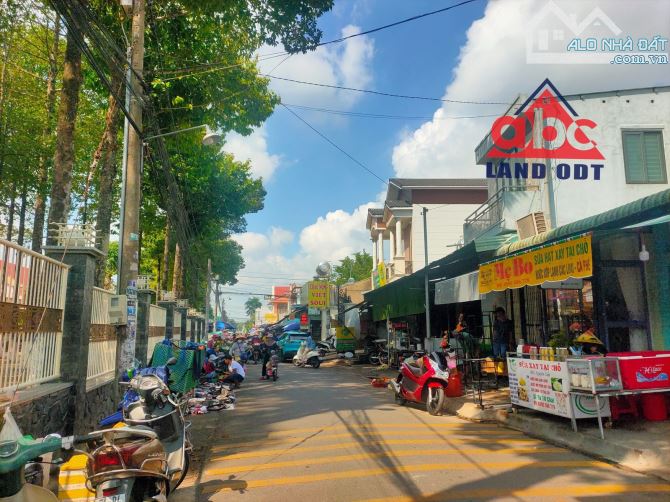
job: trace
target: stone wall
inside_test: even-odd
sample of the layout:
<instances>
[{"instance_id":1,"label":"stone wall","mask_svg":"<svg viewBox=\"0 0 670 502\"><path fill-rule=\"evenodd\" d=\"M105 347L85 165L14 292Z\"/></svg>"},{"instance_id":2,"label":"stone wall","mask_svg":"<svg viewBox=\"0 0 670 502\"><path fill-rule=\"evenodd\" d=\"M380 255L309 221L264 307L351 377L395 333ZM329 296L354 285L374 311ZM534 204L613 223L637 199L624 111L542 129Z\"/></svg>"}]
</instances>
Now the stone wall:
<instances>
[{"instance_id":1,"label":"stone wall","mask_svg":"<svg viewBox=\"0 0 670 502\"><path fill-rule=\"evenodd\" d=\"M68 386L52 393L13 405L11 410L14 417L23 434L30 434L37 438L50 433L57 433L63 435L69 435L73 434L75 410L75 395L73 386Z\"/></svg>"},{"instance_id":2,"label":"stone wall","mask_svg":"<svg viewBox=\"0 0 670 502\"><path fill-rule=\"evenodd\" d=\"M78 412L78 421L84 430L89 431L99 429L98 424L101 419L112 414L117 411L118 406L121 396L118 383L115 380L87 392L84 402L80 404L79 400L77 405L83 407Z\"/></svg>"}]
</instances>

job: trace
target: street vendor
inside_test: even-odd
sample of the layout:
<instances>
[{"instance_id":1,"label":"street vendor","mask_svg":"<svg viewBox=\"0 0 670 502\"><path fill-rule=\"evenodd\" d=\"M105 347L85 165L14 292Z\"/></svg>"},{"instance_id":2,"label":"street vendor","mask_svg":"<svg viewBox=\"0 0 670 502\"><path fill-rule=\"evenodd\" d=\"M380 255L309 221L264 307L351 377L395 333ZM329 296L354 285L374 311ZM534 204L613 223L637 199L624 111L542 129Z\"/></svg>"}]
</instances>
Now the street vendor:
<instances>
[{"instance_id":1,"label":"street vendor","mask_svg":"<svg viewBox=\"0 0 670 502\"><path fill-rule=\"evenodd\" d=\"M576 355L590 356L605 356L607 353L604 343L594 334L593 326L590 329L580 335L573 341L574 347L571 347L571 351Z\"/></svg>"}]
</instances>

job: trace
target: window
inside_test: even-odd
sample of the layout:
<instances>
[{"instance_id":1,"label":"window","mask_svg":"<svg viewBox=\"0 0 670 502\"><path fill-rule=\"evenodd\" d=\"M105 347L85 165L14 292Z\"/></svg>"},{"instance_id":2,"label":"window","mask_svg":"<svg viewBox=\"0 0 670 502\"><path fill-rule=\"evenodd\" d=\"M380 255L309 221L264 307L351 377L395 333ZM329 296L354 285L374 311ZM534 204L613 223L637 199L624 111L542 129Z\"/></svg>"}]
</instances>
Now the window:
<instances>
[{"instance_id":1,"label":"window","mask_svg":"<svg viewBox=\"0 0 670 502\"><path fill-rule=\"evenodd\" d=\"M624 161L627 183L667 183L667 177L664 154L662 130L623 130L623 145Z\"/></svg>"}]
</instances>

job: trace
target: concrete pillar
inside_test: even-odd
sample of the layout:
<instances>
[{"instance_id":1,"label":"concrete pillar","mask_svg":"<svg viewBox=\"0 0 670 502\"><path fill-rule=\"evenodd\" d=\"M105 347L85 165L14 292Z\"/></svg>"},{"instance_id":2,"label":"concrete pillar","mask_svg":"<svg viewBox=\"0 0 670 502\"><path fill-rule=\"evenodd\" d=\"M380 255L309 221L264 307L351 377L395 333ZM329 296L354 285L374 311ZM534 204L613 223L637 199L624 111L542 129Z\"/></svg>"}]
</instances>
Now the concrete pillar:
<instances>
[{"instance_id":1,"label":"concrete pillar","mask_svg":"<svg viewBox=\"0 0 670 502\"><path fill-rule=\"evenodd\" d=\"M173 339L174 310L177 304L172 301L159 301L158 304L161 307L165 308L166 312L166 316L165 337L168 339Z\"/></svg>"},{"instance_id":2,"label":"concrete pillar","mask_svg":"<svg viewBox=\"0 0 670 502\"><path fill-rule=\"evenodd\" d=\"M401 257L404 253L402 241L402 224L401 220L397 220L396 223L395 238L396 236L396 256Z\"/></svg>"},{"instance_id":3,"label":"concrete pillar","mask_svg":"<svg viewBox=\"0 0 670 502\"><path fill-rule=\"evenodd\" d=\"M390 248L389 261L392 263L396 255L396 241L395 234L393 229L391 229L390 232L390 239L389 237Z\"/></svg>"},{"instance_id":4,"label":"concrete pillar","mask_svg":"<svg viewBox=\"0 0 670 502\"><path fill-rule=\"evenodd\" d=\"M372 251L373 267L373 271L376 270L377 264L378 264L377 245L377 236L373 234L372 239Z\"/></svg>"},{"instance_id":5,"label":"concrete pillar","mask_svg":"<svg viewBox=\"0 0 670 502\"><path fill-rule=\"evenodd\" d=\"M186 328L188 319L187 316L188 308L184 307L174 307L177 311L181 312L181 320L180 339L182 340L186 340Z\"/></svg>"},{"instance_id":6,"label":"concrete pillar","mask_svg":"<svg viewBox=\"0 0 670 502\"><path fill-rule=\"evenodd\" d=\"M138 360L144 363L147 359L147 354L149 333L150 329L149 328L150 306L152 302L152 292L149 290L137 290L137 319L136 334L135 357Z\"/></svg>"},{"instance_id":7,"label":"concrete pillar","mask_svg":"<svg viewBox=\"0 0 670 502\"><path fill-rule=\"evenodd\" d=\"M90 418L86 409L86 391L87 367L90 335L93 288L95 283L96 269L96 261L104 256L99 250L92 248L71 248L66 250L59 246L44 246L45 254L51 258L64 263L70 267L67 285L63 327L61 360L60 367L61 379L73 383L75 399L74 421L73 426L74 434L82 434L88 431Z\"/></svg>"}]
</instances>

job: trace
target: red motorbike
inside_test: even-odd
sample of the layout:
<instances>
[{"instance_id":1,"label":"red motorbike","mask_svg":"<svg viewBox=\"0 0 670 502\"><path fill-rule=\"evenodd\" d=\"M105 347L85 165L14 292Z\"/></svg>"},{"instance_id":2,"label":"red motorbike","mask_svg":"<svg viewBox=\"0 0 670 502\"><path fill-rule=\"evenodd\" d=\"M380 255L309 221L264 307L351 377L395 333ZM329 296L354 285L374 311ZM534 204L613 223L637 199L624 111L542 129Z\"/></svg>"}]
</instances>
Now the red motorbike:
<instances>
[{"instance_id":1,"label":"red motorbike","mask_svg":"<svg viewBox=\"0 0 670 502\"><path fill-rule=\"evenodd\" d=\"M428 413L432 415L439 415L444 404L446 389L448 385L449 372L447 358L442 354L434 352L429 355L422 355L407 359L403 362L398 377L390 383L395 393L395 399L398 404L403 405L408 401L419 403L425 403Z\"/></svg>"}]
</instances>

